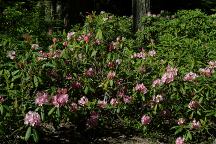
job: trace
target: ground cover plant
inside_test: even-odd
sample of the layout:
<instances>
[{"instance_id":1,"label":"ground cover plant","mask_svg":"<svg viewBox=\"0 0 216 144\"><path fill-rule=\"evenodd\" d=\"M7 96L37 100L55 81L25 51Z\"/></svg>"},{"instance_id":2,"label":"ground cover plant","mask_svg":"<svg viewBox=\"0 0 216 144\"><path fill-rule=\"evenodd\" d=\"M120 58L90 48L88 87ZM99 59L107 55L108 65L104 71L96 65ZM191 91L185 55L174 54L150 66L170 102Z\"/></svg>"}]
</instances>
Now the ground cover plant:
<instances>
[{"instance_id":1,"label":"ground cover plant","mask_svg":"<svg viewBox=\"0 0 216 144\"><path fill-rule=\"evenodd\" d=\"M198 10L192 11L180 11L173 16L163 17L150 15L142 18L143 28L136 33L132 32L132 19L128 17L119 17L103 12L99 15L91 14L87 16L83 26L73 26L69 32L44 29L40 32L28 26L28 31L24 31L12 37L5 34L1 36L0 81L0 139L6 142L12 139L18 142L26 141L31 142L39 142L46 128L51 125L55 130L69 123L76 126L76 130L86 134L99 131L101 132L105 129L120 128L135 131L144 137L168 137L167 143L181 144L186 143L199 143L214 139L215 123L215 83L216 76L214 72L216 65L216 24L215 15L207 15Z\"/></svg>"}]
</instances>

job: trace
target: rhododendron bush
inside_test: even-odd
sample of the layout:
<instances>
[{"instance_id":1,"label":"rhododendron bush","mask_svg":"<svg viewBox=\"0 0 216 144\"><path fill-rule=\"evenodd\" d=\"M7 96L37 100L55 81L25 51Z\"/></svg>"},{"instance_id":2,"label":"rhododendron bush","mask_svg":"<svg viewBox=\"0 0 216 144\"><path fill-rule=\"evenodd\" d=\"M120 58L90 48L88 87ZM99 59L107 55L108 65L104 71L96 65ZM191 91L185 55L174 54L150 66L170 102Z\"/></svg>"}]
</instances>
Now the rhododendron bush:
<instances>
[{"instance_id":1,"label":"rhododendron bush","mask_svg":"<svg viewBox=\"0 0 216 144\"><path fill-rule=\"evenodd\" d=\"M70 123L76 126L78 131L84 131L118 127L135 130L145 136L151 136L154 132L171 138L177 144L188 142L200 142L214 136L216 114L215 109L215 84L216 52L215 45L216 23L214 15L208 16L199 11L181 11L176 14L175 18L147 16L143 18L143 29L133 35L131 18L123 17L117 17L107 13L102 13L98 15L92 14L87 17L84 26L78 28L74 27L69 32L52 32L47 34L49 47L44 46L38 41L24 41L9 49L7 44L2 45L3 51L0 68L0 131L1 135L7 135L6 139L14 138L22 140L38 142L43 133L44 127L50 124L57 130L62 124Z\"/></svg>"}]
</instances>

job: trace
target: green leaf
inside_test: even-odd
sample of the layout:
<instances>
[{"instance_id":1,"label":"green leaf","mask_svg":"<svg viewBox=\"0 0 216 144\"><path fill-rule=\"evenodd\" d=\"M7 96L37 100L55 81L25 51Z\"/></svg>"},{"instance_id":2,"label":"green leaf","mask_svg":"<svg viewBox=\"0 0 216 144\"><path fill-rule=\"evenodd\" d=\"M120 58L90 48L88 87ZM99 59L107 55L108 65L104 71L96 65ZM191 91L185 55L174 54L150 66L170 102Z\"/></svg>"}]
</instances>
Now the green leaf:
<instances>
[{"instance_id":1,"label":"green leaf","mask_svg":"<svg viewBox=\"0 0 216 144\"><path fill-rule=\"evenodd\" d=\"M44 111L41 111L41 120L44 121L44 115L45 117L44 112Z\"/></svg>"},{"instance_id":2,"label":"green leaf","mask_svg":"<svg viewBox=\"0 0 216 144\"><path fill-rule=\"evenodd\" d=\"M28 141L29 137L30 139L31 133L31 127L28 127L28 128L25 135L25 141Z\"/></svg>"},{"instance_id":3,"label":"green leaf","mask_svg":"<svg viewBox=\"0 0 216 144\"><path fill-rule=\"evenodd\" d=\"M182 127L178 128L175 132L175 135L181 132L182 132L183 128Z\"/></svg>"},{"instance_id":4,"label":"green leaf","mask_svg":"<svg viewBox=\"0 0 216 144\"><path fill-rule=\"evenodd\" d=\"M38 87L38 80L36 76L34 76L34 83L35 87Z\"/></svg>"},{"instance_id":5,"label":"green leaf","mask_svg":"<svg viewBox=\"0 0 216 144\"><path fill-rule=\"evenodd\" d=\"M54 111L56 107L54 107L48 112L48 116L52 114Z\"/></svg>"},{"instance_id":6,"label":"green leaf","mask_svg":"<svg viewBox=\"0 0 216 144\"><path fill-rule=\"evenodd\" d=\"M2 104L1 106L0 104L0 112L2 116L3 114L3 109L4 109Z\"/></svg>"},{"instance_id":7,"label":"green leaf","mask_svg":"<svg viewBox=\"0 0 216 144\"><path fill-rule=\"evenodd\" d=\"M94 50L91 55L91 57L96 56L97 52L98 51Z\"/></svg>"},{"instance_id":8,"label":"green leaf","mask_svg":"<svg viewBox=\"0 0 216 144\"><path fill-rule=\"evenodd\" d=\"M187 139L192 140L192 136L190 132L188 131L187 135Z\"/></svg>"},{"instance_id":9,"label":"green leaf","mask_svg":"<svg viewBox=\"0 0 216 144\"><path fill-rule=\"evenodd\" d=\"M200 111L197 111L197 114L201 116L201 115Z\"/></svg>"},{"instance_id":10,"label":"green leaf","mask_svg":"<svg viewBox=\"0 0 216 144\"><path fill-rule=\"evenodd\" d=\"M103 34L101 29L98 29L97 34L96 32L96 37L94 38L101 40L103 39Z\"/></svg>"},{"instance_id":11,"label":"green leaf","mask_svg":"<svg viewBox=\"0 0 216 144\"><path fill-rule=\"evenodd\" d=\"M48 67L55 68L55 65L50 63L46 63L44 64L43 64L42 68Z\"/></svg>"},{"instance_id":12,"label":"green leaf","mask_svg":"<svg viewBox=\"0 0 216 144\"><path fill-rule=\"evenodd\" d=\"M35 143L37 143L39 139L39 137L37 132L34 128L33 130L33 138Z\"/></svg>"},{"instance_id":13,"label":"green leaf","mask_svg":"<svg viewBox=\"0 0 216 144\"><path fill-rule=\"evenodd\" d=\"M58 119L60 116L60 108L58 107L56 112Z\"/></svg>"},{"instance_id":14,"label":"green leaf","mask_svg":"<svg viewBox=\"0 0 216 144\"><path fill-rule=\"evenodd\" d=\"M113 80L110 80L110 85L112 88L113 84Z\"/></svg>"},{"instance_id":15,"label":"green leaf","mask_svg":"<svg viewBox=\"0 0 216 144\"><path fill-rule=\"evenodd\" d=\"M84 93L87 94L89 89L87 86L86 86L84 90Z\"/></svg>"}]
</instances>

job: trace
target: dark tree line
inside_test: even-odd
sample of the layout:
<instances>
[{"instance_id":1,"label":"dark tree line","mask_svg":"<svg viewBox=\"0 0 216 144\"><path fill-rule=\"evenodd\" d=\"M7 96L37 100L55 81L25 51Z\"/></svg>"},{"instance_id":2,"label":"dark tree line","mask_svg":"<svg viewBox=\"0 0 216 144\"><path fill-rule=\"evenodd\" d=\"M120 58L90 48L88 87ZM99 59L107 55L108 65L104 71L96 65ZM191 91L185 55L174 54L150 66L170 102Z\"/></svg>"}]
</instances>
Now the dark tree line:
<instances>
[{"instance_id":1,"label":"dark tree line","mask_svg":"<svg viewBox=\"0 0 216 144\"><path fill-rule=\"evenodd\" d=\"M26 1L26 8L30 8L39 3L47 8L45 9L47 17L51 19L60 19L64 20L65 26L69 26L72 24L82 22L86 14L95 11L99 12L103 10L104 11L112 13L116 15L128 15L126 16L134 15L134 29L137 29L140 21L141 16L145 15L149 12L154 13L160 13L161 9L170 12L174 12L180 9L193 9L198 8L208 13L212 13L212 9L216 8L216 0L37 0L33 1L29 0L0 0L0 12L2 12L5 7L12 5L16 2Z\"/></svg>"}]
</instances>

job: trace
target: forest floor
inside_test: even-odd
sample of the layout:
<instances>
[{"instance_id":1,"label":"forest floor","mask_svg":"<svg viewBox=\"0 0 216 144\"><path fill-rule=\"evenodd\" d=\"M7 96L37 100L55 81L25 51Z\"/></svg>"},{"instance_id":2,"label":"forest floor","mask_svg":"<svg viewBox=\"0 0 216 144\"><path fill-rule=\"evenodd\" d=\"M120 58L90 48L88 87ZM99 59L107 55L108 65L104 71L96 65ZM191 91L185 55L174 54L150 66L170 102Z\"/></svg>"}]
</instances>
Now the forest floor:
<instances>
[{"instance_id":1,"label":"forest floor","mask_svg":"<svg viewBox=\"0 0 216 144\"><path fill-rule=\"evenodd\" d=\"M95 130L91 131L91 130L86 133L81 134L81 133L76 131L74 128L75 127L63 127L58 130L56 130L52 133L44 131L44 133L40 142L38 143L55 144L165 144L164 140L161 141L155 140L148 138L142 138L141 136L137 135L134 133L127 133L122 132L127 130L112 129L106 130L101 130L97 131ZM51 130L49 127L49 131Z\"/></svg>"}]
</instances>

